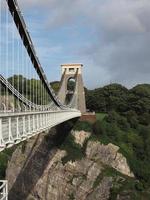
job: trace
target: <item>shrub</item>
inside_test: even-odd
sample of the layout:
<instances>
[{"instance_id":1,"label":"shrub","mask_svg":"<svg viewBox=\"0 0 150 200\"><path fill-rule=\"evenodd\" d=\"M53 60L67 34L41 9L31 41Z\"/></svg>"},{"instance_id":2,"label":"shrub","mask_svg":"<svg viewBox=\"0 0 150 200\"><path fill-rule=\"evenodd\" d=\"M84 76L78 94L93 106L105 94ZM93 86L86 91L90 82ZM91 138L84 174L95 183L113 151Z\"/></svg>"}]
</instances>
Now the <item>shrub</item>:
<instances>
[{"instance_id":1,"label":"shrub","mask_svg":"<svg viewBox=\"0 0 150 200\"><path fill-rule=\"evenodd\" d=\"M143 125L147 125L146 126L150 124L150 114L149 113L145 113L139 116L139 123Z\"/></svg>"},{"instance_id":2,"label":"shrub","mask_svg":"<svg viewBox=\"0 0 150 200\"><path fill-rule=\"evenodd\" d=\"M127 112L126 111L125 117L126 115L127 120L131 127L132 128L137 129L138 127L138 122L139 124L138 119L138 117L136 113L134 113L136 112L131 110Z\"/></svg>"},{"instance_id":3,"label":"shrub","mask_svg":"<svg viewBox=\"0 0 150 200\"><path fill-rule=\"evenodd\" d=\"M15 148L10 148L8 149L7 149L0 153L0 179L4 179L5 177L5 172L7 167L8 161L10 158Z\"/></svg>"},{"instance_id":4,"label":"shrub","mask_svg":"<svg viewBox=\"0 0 150 200\"><path fill-rule=\"evenodd\" d=\"M102 121L97 120L93 125L93 133L96 135L105 135L105 130L102 123L100 122Z\"/></svg>"},{"instance_id":5,"label":"shrub","mask_svg":"<svg viewBox=\"0 0 150 200\"><path fill-rule=\"evenodd\" d=\"M121 130L126 131L128 131L130 127L129 123L128 123L126 118L121 116L120 117L117 122L117 123Z\"/></svg>"},{"instance_id":6,"label":"shrub","mask_svg":"<svg viewBox=\"0 0 150 200\"><path fill-rule=\"evenodd\" d=\"M144 188L143 189L143 184L141 182L137 182L135 185L136 190L138 191L142 191Z\"/></svg>"},{"instance_id":7,"label":"shrub","mask_svg":"<svg viewBox=\"0 0 150 200\"><path fill-rule=\"evenodd\" d=\"M115 123L119 120L119 116L117 112L113 111L109 112L107 116L105 116L104 120L108 122L109 123Z\"/></svg>"},{"instance_id":8,"label":"shrub","mask_svg":"<svg viewBox=\"0 0 150 200\"><path fill-rule=\"evenodd\" d=\"M106 122L111 123L112 125L112 123L117 125L121 130L127 131L130 127L130 126L126 118L118 114L117 112L113 111L109 113L108 116L107 116L104 118Z\"/></svg>"},{"instance_id":9,"label":"shrub","mask_svg":"<svg viewBox=\"0 0 150 200\"><path fill-rule=\"evenodd\" d=\"M74 137L71 133L66 139L61 147L61 149L65 150L67 153L67 155L63 158L62 159L63 164L67 163L69 161L74 161L82 159L84 156L84 152L83 154L81 145L77 144L76 142L75 144Z\"/></svg>"},{"instance_id":10,"label":"shrub","mask_svg":"<svg viewBox=\"0 0 150 200\"><path fill-rule=\"evenodd\" d=\"M92 132L92 124L86 121L78 121L75 125L73 129L79 131L83 130L87 132Z\"/></svg>"}]
</instances>

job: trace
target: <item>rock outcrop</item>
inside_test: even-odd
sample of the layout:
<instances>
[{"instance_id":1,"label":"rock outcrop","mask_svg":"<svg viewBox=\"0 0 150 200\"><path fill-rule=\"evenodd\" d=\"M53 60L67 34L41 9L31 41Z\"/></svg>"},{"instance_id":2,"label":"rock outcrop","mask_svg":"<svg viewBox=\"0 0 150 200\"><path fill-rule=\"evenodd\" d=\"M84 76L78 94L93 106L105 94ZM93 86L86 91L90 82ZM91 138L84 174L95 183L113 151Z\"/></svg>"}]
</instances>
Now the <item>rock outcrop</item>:
<instances>
[{"instance_id":1,"label":"rock outcrop","mask_svg":"<svg viewBox=\"0 0 150 200\"><path fill-rule=\"evenodd\" d=\"M25 200L23 199L32 200L108 200L110 196L110 190L113 186L114 177L106 173L110 168L118 171L126 176L132 177L134 176L128 167L126 159L118 152L119 148L112 144L104 145L99 142L89 140L87 143L87 138L90 137L90 133L83 132L74 132L72 133L75 138L75 141L82 146L86 140L87 144L85 151L85 156L81 160L77 160L74 162L70 161L64 164L62 160L68 152L61 150L53 145L53 139L51 136L42 134L35 138L30 139L27 144L23 144L17 148L12 157L7 170L7 178L9 182L10 200Z\"/></svg>"},{"instance_id":2,"label":"rock outcrop","mask_svg":"<svg viewBox=\"0 0 150 200\"><path fill-rule=\"evenodd\" d=\"M100 144L100 142L95 142L92 141L88 142L86 150L86 155L89 160L93 159L97 162L102 162L104 164L112 167L123 174L132 177L134 177L133 173L131 172L126 160L126 158L120 153L118 153L119 147L112 144L111 143L107 145Z\"/></svg>"}]
</instances>

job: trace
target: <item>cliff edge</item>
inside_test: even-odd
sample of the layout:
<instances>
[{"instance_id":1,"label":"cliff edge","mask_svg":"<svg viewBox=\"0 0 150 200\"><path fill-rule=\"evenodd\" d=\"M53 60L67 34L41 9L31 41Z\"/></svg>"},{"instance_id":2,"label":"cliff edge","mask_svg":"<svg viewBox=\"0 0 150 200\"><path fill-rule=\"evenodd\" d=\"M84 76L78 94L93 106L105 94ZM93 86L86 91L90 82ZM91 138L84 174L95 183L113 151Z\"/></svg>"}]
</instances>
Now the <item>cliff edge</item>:
<instances>
[{"instance_id":1,"label":"cliff edge","mask_svg":"<svg viewBox=\"0 0 150 200\"><path fill-rule=\"evenodd\" d=\"M126 189L122 189L125 184L135 182L134 175L130 170L125 157L119 152L119 147L112 144L105 145L95 140L91 139L91 134L84 131L72 131L70 134L74 141L76 147L81 149L82 153L82 157L75 159L65 159L70 154L76 154L75 151L70 152L60 146L54 144L56 141L54 136L55 129L46 134L44 133L36 137L32 138L27 142L21 144L13 154L11 160L8 165L7 172L7 177L9 185L10 200L25 200L23 199L32 200L103 200L116 199L121 200L126 199L131 199L130 192Z\"/></svg>"}]
</instances>

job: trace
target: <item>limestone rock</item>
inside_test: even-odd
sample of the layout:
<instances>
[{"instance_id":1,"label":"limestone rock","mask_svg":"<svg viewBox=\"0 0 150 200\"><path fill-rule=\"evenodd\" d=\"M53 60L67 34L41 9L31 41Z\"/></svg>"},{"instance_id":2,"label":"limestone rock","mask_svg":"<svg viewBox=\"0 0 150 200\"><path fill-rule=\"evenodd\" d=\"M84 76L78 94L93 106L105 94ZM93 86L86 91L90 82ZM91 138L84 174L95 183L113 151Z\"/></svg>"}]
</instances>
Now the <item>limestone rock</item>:
<instances>
[{"instance_id":1,"label":"limestone rock","mask_svg":"<svg viewBox=\"0 0 150 200\"><path fill-rule=\"evenodd\" d=\"M75 142L81 145L82 147L86 139L90 137L91 135L91 133L83 131L72 131L72 135L74 136L75 140Z\"/></svg>"},{"instance_id":2,"label":"limestone rock","mask_svg":"<svg viewBox=\"0 0 150 200\"><path fill-rule=\"evenodd\" d=\"M73 162L70 161L63 165L62 159L66 154L66 152L57 148L53 144L53 138L42 133L41 135L31 139L27 142L25 146L23 144L16 149L8 166L7 173L7 178L9 182L9 190L11 194L10 200L74 200L109 200L110 190L113 184L113 178L108 176L104 176L103 172L106 168L106 166L112 167L116 169L122 173L129 176L133 176L128 166L125 158L119 153L118 154L119 147L112 144L104 145L99 142L93 141L89 141L87 144L85 157L80 160ZM90 134L82 131L80 132L74 132L75 141L81 145L83 145L86 138L90 136Z\"/></svg>"},{"instance_id":3,"label":"limestone rock","mask_svg":"<svg viewBox=\"0 0 150 200\"><path fill-rule=\"evenodd\" d=\"M112 188L112 178L110 177L104 177L104 178L96 189L95 190L94 189L92 193L88 195L86 200L92 200L97 199L104 200L109 199L110 191L111 186Z\"/></svg>"},{"instance_id":4,"label":"limestone rock","mask_svg":"<svg viewBox=\"0 0 150 200\"><path fill-rule=\"evenodd\" d=\"M112 144L104 145L94 141L90 141L87 146L86 153L87 158L92 159L94 158L95 161L100 161L107 165L108 165L114 168L120 172L128 176L133 177L134 177L133 173L131 172L126 159L122 154L118 153L119 147Z\"/></svg>"}]
</instances>

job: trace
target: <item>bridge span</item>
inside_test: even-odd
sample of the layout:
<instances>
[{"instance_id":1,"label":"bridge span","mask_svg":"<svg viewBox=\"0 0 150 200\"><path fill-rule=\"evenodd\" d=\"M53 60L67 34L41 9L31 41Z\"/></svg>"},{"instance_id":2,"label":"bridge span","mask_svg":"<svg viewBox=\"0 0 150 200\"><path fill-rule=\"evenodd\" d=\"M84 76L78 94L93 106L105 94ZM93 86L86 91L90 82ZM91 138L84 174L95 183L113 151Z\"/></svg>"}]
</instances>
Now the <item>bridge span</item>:
<instances>
[{"instance_id":1,"label":"bridge span","mask_svg":"<svg viewBox=\"0 0 150 200\"><path fill-rule=\"evenodd\" d=\"M0 77L0 152L34 136L55 126L71 119L80 117L86 110L85 103L85 97L81 71L81 64L71 64L62 66L63 70L59 91L56 95L49 82L47 77L36 53L31 37L19 6L17 0L1 0L0 3ZM0 181L0 199L7 200L8 198L8 194L7 181ZM69 78L74 78L75 82L74 90L70 93L67 89L67 86ZM72 94L69 102L66 101L67 94Z\"/></svg>"}]
</instances>

